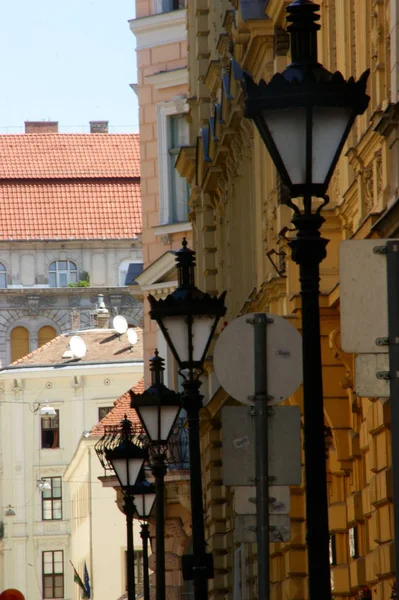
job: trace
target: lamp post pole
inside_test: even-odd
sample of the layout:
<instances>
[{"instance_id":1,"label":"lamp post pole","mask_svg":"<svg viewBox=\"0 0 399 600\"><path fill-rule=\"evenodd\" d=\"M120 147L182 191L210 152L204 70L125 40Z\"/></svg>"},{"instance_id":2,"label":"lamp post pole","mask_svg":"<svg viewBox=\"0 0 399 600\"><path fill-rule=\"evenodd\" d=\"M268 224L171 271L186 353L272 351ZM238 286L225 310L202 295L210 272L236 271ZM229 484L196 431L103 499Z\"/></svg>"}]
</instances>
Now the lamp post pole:
<instances>
[{"instance_id":1,"label":"lamp post pole","mask_svg":"<svg viewBox=\"0 0 399 600\"><path fill-rule=\"evenodd\" d=\"M326 247L328 240L322 238L319 229L325 220L319 215L300 215L293 219L298 229L297 235L290 243L293 261L299 264L302 307L303 386L304 400L304 439L306 507L308 560L309 596L312 600L318 597L329 599L331 595L329 549L328 505L325 448L321 345L320 340L319 281L319 265L326 255Z\"/></svg>"},{"instance_id":2,"label":"lamp post pole","mask_svg":"<svg viewBox=\"0 0 399 600\"><path fill-rule=\"evenodd\" d=\"M128 600L135 600L136 597L135 590L134 561L134 550L133 527L133 519L135 511L134 498L130 493L126 492L124 494L124 511L126 516L127 536L127 576Z\"/></svg>"},{"instance_id":3,"label":"lamp post pole","mask_svg":"<svg viewBox=\"0 0 399 600\"><path fill-rule=\"evenodd\" d=\"M155 453L151 459L151 469L155 479L156 499L156 585L156 600L165 600L166 596L165 561L165 546L164 533L165 517L164 504L165 500L164 487L164 478L166 474L167 468L165 461L165 455L160 453Z\"/></svg>"},{"instance_id":4,"label":"lamp post pole","mask_svg":"<svg viewBox=\"0 0 399 600\"><path fill-rule=\"evenodd\" d=\"M193 563L193 570L194 590L195 600L202 600L207 599L208 589L208 576L206 564L206 550L202 485L201 466L200 443L200 420L199 413L202 406L202 396L199 391L201 381L190 378L182 383L184 391L182 395L182 401L187 414L189 437L190 483L191 508L192 516L192 532L193 554L195 558L195 563Z\"/></svg>"},{"instance_id":5,"label":"lamp post pole","mask_svg":"<svg viewBox=\"0 0 399 600\"><path fill-rule=\"evenodd\" d=\"M148 551L149 530L147 521L141 523L140 537L142 538L143 556L143 580L144 596L144 600L150 600L149 574Z\"/></svg>"}]
</instances>

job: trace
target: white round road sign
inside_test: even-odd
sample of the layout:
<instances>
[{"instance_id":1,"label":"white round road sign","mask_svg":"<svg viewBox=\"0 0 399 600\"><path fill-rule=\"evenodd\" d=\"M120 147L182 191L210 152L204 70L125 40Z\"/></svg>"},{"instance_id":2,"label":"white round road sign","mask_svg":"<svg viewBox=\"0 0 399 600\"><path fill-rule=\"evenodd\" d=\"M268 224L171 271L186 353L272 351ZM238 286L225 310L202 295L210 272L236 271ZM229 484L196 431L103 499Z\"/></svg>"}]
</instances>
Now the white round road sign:
<instances>
[{"instance_id":1,"label":"white round road sign","mask_svg":"<svg viewBox=\"0 0 399 600\"><path fill-rule=\"evenodd\" d=\"M214 367L220 383L227 393L235 399L246 404L254 404L250 397L254 395L255 388L254 379L254 326L246 321L255 317L255 313L250 313L237 318L228 325L220 335L215 346L214 355ZM296 328L287 320L277 315L267 314L268 319L273 319L272 323L267 324L267 349L266 353L267 385L267 394L272 397L269 402L270 406L276 404L292 395L302 382L302 338Z\"/></svg>"}]
</instances>

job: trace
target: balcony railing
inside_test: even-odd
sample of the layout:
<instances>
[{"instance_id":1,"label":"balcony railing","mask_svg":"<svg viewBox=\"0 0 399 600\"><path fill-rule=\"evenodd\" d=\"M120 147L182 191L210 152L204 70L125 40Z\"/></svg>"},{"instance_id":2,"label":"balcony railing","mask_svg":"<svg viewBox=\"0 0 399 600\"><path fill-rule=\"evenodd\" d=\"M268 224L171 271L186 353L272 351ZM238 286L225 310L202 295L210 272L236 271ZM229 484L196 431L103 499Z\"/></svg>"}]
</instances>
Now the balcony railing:
<instances>
[{"instance_id":1,"label":"balcony railing","mask_svg":"<svg viewBox=\"0 0 399 600\"><path fill-rule=\"evenodd\" d=\"M164 13L185 8L186 0L154 0L154 14Z\"/></svg>"}]
</instances>

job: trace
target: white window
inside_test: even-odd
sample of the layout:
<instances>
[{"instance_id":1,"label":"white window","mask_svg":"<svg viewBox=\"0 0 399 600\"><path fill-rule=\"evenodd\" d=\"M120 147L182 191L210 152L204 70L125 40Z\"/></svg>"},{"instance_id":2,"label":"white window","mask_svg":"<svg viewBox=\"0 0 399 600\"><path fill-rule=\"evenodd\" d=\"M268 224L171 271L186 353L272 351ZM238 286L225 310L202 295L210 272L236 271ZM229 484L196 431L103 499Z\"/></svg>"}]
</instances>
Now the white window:
<instances>
[{"instance_id":1,"label":"white window","mask_svg":"<svg viewBox=\"0 0 399 600\"><path fill-rule=\"evenodd\" d=\"M154 14L164 13L165 12L169 12L180 9L185 7L185 0L154 0Z\"/></svg>"},{"instance_id":2,"label":"white window","mask_svg":"<svg viewBox=\"0 0 399 600\"><path fill-rule=\"evenodd\" d=\"M188 144L188 125L184 119L184 113L177 111L182 108L181 103L170 102L158 104L158 128L159 162L160 208L160 225L188 222L188 210L189 188L185 179L181 177L175 168L175 164L181 147Z\"/></svg>"},{"instance_id":3,"label":"white window","mask_svg":"<svg viewBox=\"0 0 399 600\"><path fill-rule=\"evenodd\" d=\"M71 283L78 283L78 275L77 266L74 262L66 260L57 260L50 264L49 271L49 287L67 287Z\"/></svg>"},{"instance_id":4,"label":"white window","mask_svg":"<svg viewBox=\"0 0 399 600\"><path fill-rule=\"evenodd\" d=\"M7 274L5 266L1 263L0 264L0 288L3 289L7 287Z\"/></svg>"}]
</instances>

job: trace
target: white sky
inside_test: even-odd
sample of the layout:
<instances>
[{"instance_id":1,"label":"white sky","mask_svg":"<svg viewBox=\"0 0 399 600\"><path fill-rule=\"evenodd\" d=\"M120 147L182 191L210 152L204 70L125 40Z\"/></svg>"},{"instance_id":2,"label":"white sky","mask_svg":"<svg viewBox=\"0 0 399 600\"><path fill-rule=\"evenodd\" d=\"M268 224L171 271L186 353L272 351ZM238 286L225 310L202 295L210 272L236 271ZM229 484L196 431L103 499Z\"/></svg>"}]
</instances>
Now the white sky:
<instances>
[{"instance_id":1,"label":"white sky","mask_svg":"<svg viewBox=\"0 0 399 600\"><path fill-rule=\"evenodd\" d=\"M23 133L25 120L50 120L59 121L59 130L65 132L88 132L90 120L109 120L110 132L138 132L138 110L137 99L129 84L137 81L136 70L135 39L129 28L128 20L134 17L134 0L1 0L0 5L0 133Z\"/></svg>"}]
</instances>

